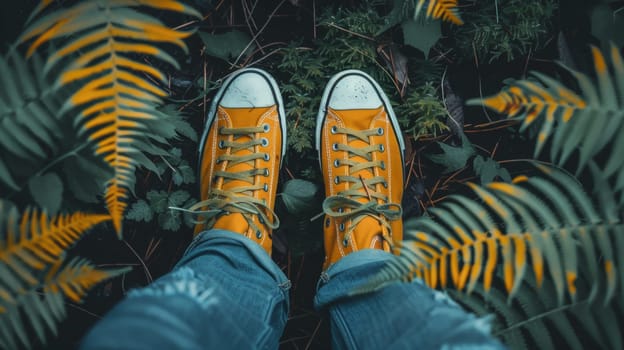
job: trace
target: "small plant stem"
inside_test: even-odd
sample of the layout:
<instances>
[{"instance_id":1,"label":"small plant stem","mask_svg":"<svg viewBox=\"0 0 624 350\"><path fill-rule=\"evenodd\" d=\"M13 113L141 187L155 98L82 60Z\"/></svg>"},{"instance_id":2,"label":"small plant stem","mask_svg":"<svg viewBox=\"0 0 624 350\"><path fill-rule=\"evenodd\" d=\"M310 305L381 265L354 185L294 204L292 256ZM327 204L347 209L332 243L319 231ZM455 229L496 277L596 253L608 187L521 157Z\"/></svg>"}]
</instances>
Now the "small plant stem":
<instances>
[{"instance_id":1,"label":"small plant stem","mask_svg":"<svg viewBox=\"0 0 624 350\"><path fill-rule=\"evenodd\" d=\"M254 43L257 39L258 37L264 30L270 22L273 17L278 10L284 3L287 0L282 0L275 8L269 16L268 16L267 20L257 33L255 33L253 37L241 52L234 62L230 66L233 67L237 65L241 58L247 51L253 42Z\"/></svg>"},{"instance_id":2,"label":"small plant stem","mask_svg":"<svg viewBox=\"0 0 624 350\"><path fill-rule=\"evenodd\" d=\"M77 155L79 151L80 151L85 148L91 143L88 142L84 142L86 143L83 143L79 146L75 148L53 160L49 163L43 168L34 175L38 176L42 174L55 165L61 161L73 155Z\"/></svg>"},{"instance_id":3,"label":"small plant stem","mask_svg":"<svg viewBox=\"0 0 624 350\"><path fill-rule=\"evenodd\" d=\"M493 335L497 337L514 329L523 327L528 324L535 321L549 316L556 313L560 312L565 311L571 308L582 304L587 303L587 300L580 302L561 306L548 311L529 318L521 322L516 323L509 327L501 330L493 334Z\"/></svg>"},{"instance_id":4,"label":"small plant stem","mask_svg":"<svg viewBox=\"0 0 624 350\"><path fill-rule=\"evenodd\" d=\"M363 178L360 173L359 178L366 193L369 201L373 200L370 194L369 190Z\"/></svg>"},{"instance_id":5,"label":"small plant stem","mask_svg":"<svg viewBox=\"0 0 624 350\"><path fill-rule=\"evenodd\" d=\"M328 23L327 26L329 26L345 32L358 37L371 41L375 41L373 38L360 34L356 32L351 31L347 29L337 25L333 23Z\"/></svg>"},{"instance_id":6,"label":"small plant stem","mask_svg":"<svg viewBox=\"0 0 624 350\"><path fill-rule=\"evenodd\" d=\"M67 158L74 155L77 155L79 151L80 151L89 145L91 143L85 142L77 147L65 153L54 159L37 172L32 176L30 178L41 175L58 163ZM28 183L24 183L17 189L10 193L5 199L10 199L14 195L20 193Z\"/></svg>"},{"instance_id":7,"label":"small plant stem","mask_svg":"<svg viewBox=\"0 0 624 350\"><path fill-rule=\"evenodd\" d=\"M307 344L306 345L305 350L308 350L310 347L315 337L319 330L322 323L322 319L320 319L311 336Z\"/></svg>"},{"instance_id":8,"label":"small plant stem","mask_svg":"<svg viewBox=\"0 0 624 350\"><path fill-rule=\"evenodd\" d=\"M133 247L124 239L125 240L122 240L135 256L143 267L146 275L147 281L150 284L153 280L152 276L144 261L141 258Z\"/></svg>"}]
</instances>

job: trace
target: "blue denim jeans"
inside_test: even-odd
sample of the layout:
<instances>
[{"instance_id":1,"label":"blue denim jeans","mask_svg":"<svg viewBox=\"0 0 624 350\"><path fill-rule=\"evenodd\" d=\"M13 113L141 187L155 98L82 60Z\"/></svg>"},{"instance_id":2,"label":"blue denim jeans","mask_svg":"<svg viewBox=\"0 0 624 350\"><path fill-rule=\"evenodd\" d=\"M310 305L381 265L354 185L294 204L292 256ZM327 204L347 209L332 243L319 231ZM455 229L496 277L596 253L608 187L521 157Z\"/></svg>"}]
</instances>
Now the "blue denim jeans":
<instances>
[{"instance_id":1,"label":"blue denim jeans","mask_svg":"<svg viewBox=\"0 0 624 350\"><path fill-rule=\"evenodd\" d=\"M222 230L211 230L197 236L174 269L145 288L133 291L89 331L81 345L83 349L276 349L287 321L290 283L285 275L260 246L238 234ZM377 250L363 250L347 256L323 273L319 282L315 303L318 309L327 311L331 321L332 344L334 349L504 349L502 345L490 336L488 322L464 311L443 293L430 289L418 281L411 283L393 282L373 291L354 294L393 255Z\"/></svg>"}]
</instances>

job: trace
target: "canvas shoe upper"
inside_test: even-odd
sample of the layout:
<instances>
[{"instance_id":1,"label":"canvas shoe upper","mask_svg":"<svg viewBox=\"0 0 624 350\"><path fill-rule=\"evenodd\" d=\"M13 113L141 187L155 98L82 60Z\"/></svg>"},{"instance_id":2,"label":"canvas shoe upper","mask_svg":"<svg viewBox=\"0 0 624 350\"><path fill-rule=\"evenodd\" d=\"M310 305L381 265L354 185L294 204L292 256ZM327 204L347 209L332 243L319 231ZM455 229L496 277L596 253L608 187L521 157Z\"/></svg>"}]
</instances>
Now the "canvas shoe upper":
<instances>
[{"instance_id":1,"label":"canvas shoe upper","mask_svg":"<svg viewBox=\"0 0 624 350\"><path fill-rule=\"evenodd\" d=\"M213 100L199 148L199 164L201 201L190 209L199 214L200 222L195 229L196 233L211 228L228 230L242 234L258 243L270 254L272 246L272 230L279 226L279 221L273 210L275 201L279 170L285 150L286 138L285 116L282 99L274 79L267 72L254 68L246 68L233 73L224 83Z\"/></svg>"},{"instance_id":2,"label":"canvas shoe upper","mask_svg":"<svg viewBox=\"0 0 624 350\"><path fill-rule=\"evenodd\" d=\"M369 75L357 70L348 70L335 75L328 84L323 95L317 119L316 143L325 183L326 198L323 204L324 218L324 239L326 255L325 269L351 252L370 248L391 251L395 243L402 240L401 202L404 182L404 165L403 161L404 145L397 120L385 95L379 86Z\"/></svg>"}]
</instances>

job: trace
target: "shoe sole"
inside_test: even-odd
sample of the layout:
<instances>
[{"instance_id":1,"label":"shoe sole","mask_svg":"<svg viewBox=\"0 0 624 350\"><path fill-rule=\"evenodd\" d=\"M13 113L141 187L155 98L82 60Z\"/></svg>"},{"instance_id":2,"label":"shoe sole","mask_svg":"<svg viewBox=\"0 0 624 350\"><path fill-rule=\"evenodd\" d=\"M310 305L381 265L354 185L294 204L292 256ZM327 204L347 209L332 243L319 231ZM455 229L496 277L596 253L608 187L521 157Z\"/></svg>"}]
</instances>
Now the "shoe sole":
<instances>
[{"instance_id":1,"label":"shoe sole","mask_svg":"<svg viewBox=\"0 0 624 350\"><path fill-rule=\"evenodd\" d=\"M369 75L359 70L352 69L343 71L334 75L327 84L322 97L316 120L316 148L319 160L319 165L322 170L320 145L321 141L321 132L324 121L327 114L328 104L328 99L337 83L342 78L349 75L356 75L364 78L371 83L383 104L390 119L394 131L397 136L401 152L402 163L404 163L405 145L399 124L389 101L386 95L376 81Z\"/></svg>"},{"instance_id":2,"label":"shoe sole","mask_svg":"<svg viewBox=\"0 0 624 350\"><path fill-rule=\"evenodd\" d=\"M232 81L241 74L252 72L257 74L264 78L269 84L278 109L278 115L280 119L280 124L282 135L282 152L280 162L280 169L282 165L286 150L287 140L286 117L284 110L283 100L277 84L274 78L264 70L256 68L244 68L233 73L227 78L213 99L207 118L199 147L200 151L198 164L200 164L203 157L204 144L213 121L216 115L216 111L225 91L226 91Z\"/></svg>"}]
</instances>

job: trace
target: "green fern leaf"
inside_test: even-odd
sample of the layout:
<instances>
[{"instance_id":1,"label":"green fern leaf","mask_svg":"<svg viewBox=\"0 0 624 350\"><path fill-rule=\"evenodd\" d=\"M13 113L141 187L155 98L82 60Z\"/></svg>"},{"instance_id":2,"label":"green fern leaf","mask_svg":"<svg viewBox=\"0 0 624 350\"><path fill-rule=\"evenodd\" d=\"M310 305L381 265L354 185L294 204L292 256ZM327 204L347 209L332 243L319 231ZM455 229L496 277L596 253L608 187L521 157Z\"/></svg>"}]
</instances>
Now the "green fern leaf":
<instances>
[{"instance_id":1,"label":"green fern leaf","mask_svg":"<svg viewBox=\"0 0 624 350\"><path fill-rule=\"evenodd\" d=\"M33 329L39 342L45 344L48 331L56 336L57 330L57 324L65 318L66 313L64 297L74 302L80 302L91 288L102 281L128 271L128 269L106 270L97 269L85 259L74 258L62 267L62 259L57 260L47 267L47 272L39 277L37 284L17 294L14 299L8 300L0 297L0 345L10 348L32 347L34 345L29 335L29 329Z\"/></svg>"},{"instance_id":2,"label":"green fern leaf","mask_svg":"<svg viewBox=\"0 0 624 350\"><path fill-rule=\"evenodd\" d=\"M58 151L61 135L59 122L56 117L60 106L50 88L49 84L44 77L42 63L37 57L27 62L16 53L12 53L4 57L0 57L0 82L5 88L0 93L0 183L16 191L20 188L18 176L10 166L14 158L18 158L23 162L37 164Z\"/></svg>"},{"instance_id":3,"label":"green fern leaf","mask_svg":"<svg viewBox=\"0 0 624 350\"><path fill-rule=\"evenodd\" d=\"M57 84L62 86L81 81L81 86L66 103L62 111L76 109L80 111L77 120L92 141L96 142L96 154L102 157L114 170L114 177L107 182L105 199L117 233L121 236L121 224L127 204L128 192L134 186L134 173L137 163L134 155L139 152L136 142L139 135L146 133L144 122L158 117L156 107L167 93L152 83L146 76L152 77L161 82L167 81L164 74L152 67L136 60L135 55L148 55L156 57L177 67L175 60L154 44L161 43L170 43L187 51L186 44L181 40L192 33L169 29L154 17L135 11L131 7L143 6L189 14L200 17L199 13L178 1L168 0L145 0L137 1L121 0L99 1L92 0L82 2L72 7L49 14L33 22L22 37L22 41L33 40L27 53L32 54L38 47L51 40L65 38L64 44L49 57L45 68L50 69L63 60L69 61Z\"/></svg>"},{"instance_id":4,"label":"green fern leaf","mask_svg":"<svg viewBox=\"0 0 624 350\"><path fill-rule=\"evenodd\" d=\"M492 183L485 187L469 184L484 204L460 195L449 196L448 200L429 211L434 218L424 217L408 221L405 226L405 240L399 247L401 254L380 276L381 280L396 278L409 279L415 277L421 278L431 287L453 288L470 293L477 289L477 281L482 279L484 293L491 291L497 271L501 273L504 286L511 300L518 292L527 275L527 270L532 270L538 287L543 283L548 272L547 280L554 285L558 303L563 304L566 292L571 301L575 301L578 294L579 265L587 269L592 291L584 296L592 300L596 295L599 281L605 280L603 301L608 304L615 296L617 281L624 276L619 268L614 247L618 247L621 241L618 237L624 234L624 226L617 218L600 216L580 185L568 175L555 169L546 168L546 173L552 179L517 177L512 184L501 182Z\"/></svg>"},{"instance_id":5,"label":"green fern leaf","mask_svg":"<svg viewBox=\"0 0 624 350\"><path fill-rule=\"evenodd\" d=\"M2 228L4 240L0 240L0 259L2 263L0 269L1 285L8 287L10 293L15 294L29 287L37 284L37 277L35 272L43 269L49 264L58 260L67 248L81 238L83 234L95 225L110 220L110 216L106 215L75 213L71 215L59 215L50 219L45 213L41 213L36 209L27 209L20 218L17 212L14 208L9 214Z\"/></svg>"},{"instance_id":6,"label":"green fern leaf","mask_svg":"<svg viewBox=\"0 0 624 350\"><path fill-rule=\"evenodd\" d=\"M624 142L620 136L624 128L624 64L618 49L612 45L610 55L611 65L614 71L611 77L607 60L597 47L592 47L592 52L597 80L594 84L587 75L570 69L569 70L577 80L581 91L579 95L548 76L538 73L532 74L535 81L523 80L512 84L497 95L483 99L474 99L467 102L471 105L483 105L500 113L523 120L523 129L538 120L542 121L534 155L538 155L548 139L552 136L551 158L556 160L559 164L564 164L575 150L579 151L578 171L582 170L593 157L613 142L611 155L605 165L605 172L608 177L617 172L621 172L624 167L624 159L620 155L624 150ZM624 189L623 184L618 190Z\"/></svg>"}]
</instances>

